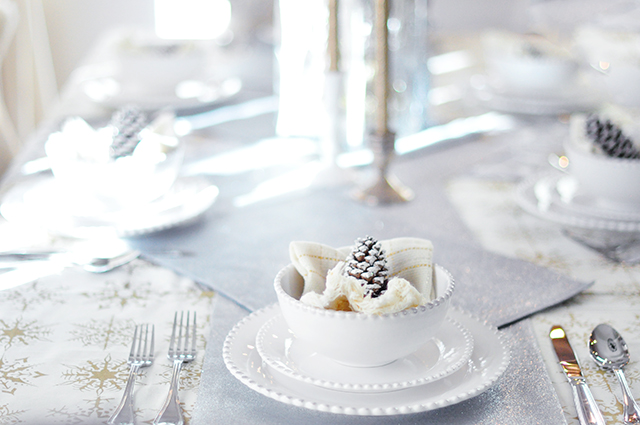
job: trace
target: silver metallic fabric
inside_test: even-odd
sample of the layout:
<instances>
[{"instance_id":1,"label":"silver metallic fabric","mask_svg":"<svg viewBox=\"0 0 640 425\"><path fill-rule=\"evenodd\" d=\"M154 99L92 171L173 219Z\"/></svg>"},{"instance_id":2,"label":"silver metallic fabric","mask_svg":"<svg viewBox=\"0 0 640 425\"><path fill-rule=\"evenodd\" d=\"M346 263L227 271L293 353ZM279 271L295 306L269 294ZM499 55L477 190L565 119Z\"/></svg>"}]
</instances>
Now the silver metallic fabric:
<instances>
[{"instance_id":1,"label":"silver metallic fabric","mask_svg":"<svg viewBox=\"0 0 640 425\"><path fill-rule=\"evenodd\" d=\"M572 280L530 263L493 254L480 248L461 221L443 189L447 178L467 169L492 146L475 142L399 160L393 165L400 179L416 193L415 200L403 204L373 207L358 203L350 195L354 188L353 182L347 179L335 184L319 184L304 190L243 207L233 206L233 199L250 189L251 176L245 176L245 183L237 181L227 187L220 180L220 200L200 221L189 226L129 241L149 258L216 290L220 294L213 312L212 327L193 423L262 424L300 423L311 424L411 424L415 423L498 424L566 424L557 396L548 376L529 322L521 319L565 300L587 288L590 284ZM393 417L355 417L316 412L280 403L254 392L235 379L226 369L220 352L227 332L246 314L276 301L273 280L278 270L289 263L288 246L292 240L308 240L335 246L346 246L365 234L381 239L407 236L431 239L434 245L434 260L449 270L456 279L457 289L451 302L501 328L510 344L512 360L507 371L494 387L479 396L456 405L425 413ZM193 251L195 256L179 258L152 256L155 245Z\"/></svg>"}]
</instances>

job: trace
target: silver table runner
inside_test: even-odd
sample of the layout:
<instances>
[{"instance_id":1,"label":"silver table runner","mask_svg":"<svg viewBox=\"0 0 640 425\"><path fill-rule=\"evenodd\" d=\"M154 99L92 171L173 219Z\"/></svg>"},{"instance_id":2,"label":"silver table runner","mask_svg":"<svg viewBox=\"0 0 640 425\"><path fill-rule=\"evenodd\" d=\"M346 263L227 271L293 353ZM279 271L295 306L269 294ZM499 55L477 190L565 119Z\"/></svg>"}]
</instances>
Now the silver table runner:
<instances>
[{"instance_id":1,"label":"silver table runner","mask_svg":"<svg viewBox=\"0 0 640 425\"><path fill-rule=\"evenodd\" d=\"M511 362L506 372L493 387L478 396L455 405L428 412L400 416L366 417L339 415L314 411L284 404L250 390L228 372L224 364L221 353L223 343L228 331L248 313L244 309L224 298L218 298L211 324L212 332L207 346L198 399L191 423L195 425L208 424L258 424L271 425L294 424L316 425L335 424L398 424L446 424L475 425L502 424L543 424L547 425L566 424L556 393L550 381L528 319L503 329L508 344L511 348Z\"/></svg>"},{"instance_id":2,"label":"silver table runner","mask_svg":"<svg viewBox=\"0 0 640 425\"><path fill-rule=\"evenodd\" d=\"M216 290L221 294L213 313L211 338L208 344L199 397L193 420L194 424L215 423L236 424L327 423L461 423L478 424L531 423L560 424L565 422L558 400L543 363L528 321L514 322L569 298L591 285L565 278L538 266L492 254L479 248L458 217L442 189L447 177L463 170L479 158L490 153L487 145L468 144L396 162L396 168L402 180L416 192L416 199L408 204L370 208L354 201L349 197L350 184L315 188L240 208L232 206L234 193L220 182L221 199L201 221L190 226L130 241L151 259ZM221 355L222 343L228 331L248 312L276 302L272 281L278 270L288 263L288 243L293 240L311 240L334 246L349 245L356 238L367 234L382 239L403 236L421 237L433 240L435 260L451 271L458 284L453 300L458 305L498 326L502 326L511 348L512 360L506 374L486 393L460 404L430 412L389 418L343 416L310 411L276 402L245 387L226 370ZM195 252L194 257L176 258L153 257L155 246L168 246Z\"/></svg>"}]
</instances>

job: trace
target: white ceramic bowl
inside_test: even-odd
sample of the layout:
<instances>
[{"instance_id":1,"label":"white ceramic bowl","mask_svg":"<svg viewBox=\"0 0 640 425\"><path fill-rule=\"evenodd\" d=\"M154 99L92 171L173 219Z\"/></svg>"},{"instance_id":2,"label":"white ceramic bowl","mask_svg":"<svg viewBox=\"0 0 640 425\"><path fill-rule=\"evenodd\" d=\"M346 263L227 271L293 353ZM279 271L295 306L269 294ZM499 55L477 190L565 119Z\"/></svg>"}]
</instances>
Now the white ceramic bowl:
<instances>
[{"instance_id":1,"label":"white ceramic bowl","mask_svg":"<svg viewBox=\"0 0 640 425\"><path fill-rule=\"evenodd\" d=\"M92 216L145 205L167 193L176 180L183 161L185 146L176 138L176 146L165 146L164 152L159 152L160 148L153 148L151 152L119 158L114 161L97 160L90 157L81 157L67 139L67 135L62 132L51 135L45 144L45 148L60 194L73 210L76 216Z\"/></svg>"},{"instance_id":2,"label":"white ceramic bowl","mask_svg":"<svg viewBox=\"0 0 640 425\"><path fill-rule=\"evenodd\" d=\"M609 68L606 75L601 77L605 84L609 96L613 102L620 105L634 107L640 106L640 65L635 65L620 63L612 63Z\"/></svg>"},{"instance_id":3,"label":"white ceramic bowl","mask_svg":"<svg viewBox=\"0 0 640 425\"><path fill-rule=\"evenodd\" d=\"M577 28L573 38L576 49L584 59L588 63L594 68L602 71L598 80L594 80L591 84L595 86L599 84L605 88L607 97L613 102L619 105L640 107L640 51L638 47L640 43L640 34L634 29L626 29L622 26L613 27L594 25L584 25Z\"/></svg>"},{"instance_id":4,"label":"white ceramic bowl","mask_svg":"<svg viewBox=\"0 0 640 425\"><path fill-rule=\"evenodd\" d=\"M494 55L486 58L487 73L511 92L527 94L551 94L556 91L563 90L575 84L579 66L577 62L567 58L542 58L518 57L511 55L498 56Z\"/></svg>"},{"instance_id":5,"label":"white ceramic bowl","mask_svg":"<svg viewBox=\"0 0 640 425\"><path fill-rule=\"evenodd\" d=\"M603 207L633 211L640 211L640 159L630 159L614 158L588 152L573 145L569 142L565 144L565 149L569 162L568 172L578 181L580 191L593 197L595 201Z\"/></svg>"},{"instance_id":6,"label":"white ceramic bowl","mask_svg":"<svg viewBox=\"0 0 640 425\"><path fill-rule=\"evenodd\" d=\"M382 315L371 315L355 312L347 312L321 309L307 305L299 301L304 287L304 280L291 263L281 270L275 278L274 285L284 319L297 338L305 341L319 353L342 364L358 367L373 367L387 364L410 354L435 336L447 313L455 284L450 272L439 266L435 266L434 280L436 287L436 298L426 305L408 309L398 313Z\"/></svg>"}]
</instances>

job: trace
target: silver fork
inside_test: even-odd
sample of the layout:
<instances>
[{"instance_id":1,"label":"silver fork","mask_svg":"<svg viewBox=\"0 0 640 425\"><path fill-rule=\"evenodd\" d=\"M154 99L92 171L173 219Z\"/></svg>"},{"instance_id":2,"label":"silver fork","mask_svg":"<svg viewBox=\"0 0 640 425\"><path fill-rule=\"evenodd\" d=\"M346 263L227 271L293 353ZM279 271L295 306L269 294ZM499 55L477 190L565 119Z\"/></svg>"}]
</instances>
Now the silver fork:
<instances>
[{"instance_id":1,"label":"silver fork","mask_svg":"<svg viewBox=\"0 0 640 425\"><path fill-rule=\"evenodd\" d=\"M153 363L154 355L154 324L150 329L148 324L136 326L128 360L130 367L130 373L127 382L122 400L108 421L107 424L135 424L135 417L133 403L133 390L135 379L141 367L145 367L149 366Z\"/></svg>"},{"instance_id":2,"label":"silver fork","mask_svg":"<svg viewBox=\"0 0 640 425\"><path fill-rule=\"evenodd\" d=\"M173 362L173 368L169 392L166 401L152 424L156 425L165 424L178 425L182 425L184 421L178 396L179 382L179 376L183 364L192 361L196 358L196 313L193 311L193 323L190 325L190 312L187 310L186 323L184 327L184 339L183 334L184 312L180 312L179 323L178 322L178 312L175 313L168 355L168 359ZM178 331L177 340L176 339L176 330Z\"/></svg>"}]
</instances>

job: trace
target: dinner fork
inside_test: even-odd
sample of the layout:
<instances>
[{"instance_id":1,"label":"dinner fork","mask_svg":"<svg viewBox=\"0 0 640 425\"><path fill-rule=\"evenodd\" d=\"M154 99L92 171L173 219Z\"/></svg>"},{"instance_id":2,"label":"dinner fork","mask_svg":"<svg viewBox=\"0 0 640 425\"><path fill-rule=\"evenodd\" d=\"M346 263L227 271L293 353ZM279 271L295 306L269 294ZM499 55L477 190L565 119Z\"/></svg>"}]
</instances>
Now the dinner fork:
<instances>
[{"instance_id":1,"label":"dinner fork","mask_svg":"<svg viewBox=\"0 0 640 425\"><path fill-rule=\"evenodd\" d=\"M130 371L122 400L108 421L108 424L135 424L135 417L133 403L133 388L136 376L141 367L145 367L149 366L153 363L154 355L154 324L150 329L148 324L136 326L129 356L127 361L130 366Z\"/></svg>"},{"instance_id":2,"label":"dinner fork","mask_svg":"<svg viewBox=\"0 0 640 425\"><path fill-rule=\"evenodd\" d=\"M186 323L184 327L184 339L183 336L183 328L184 310L180 315L178 324L178 312L175 313L172 331L168 353L168 359L173 362L173 368L169 392L166 401L152 424L156 425L165 424L178 425L182 425L184 421L178 396L178 386L180 372L183 364L192 361L196 358L196 312L193 313L193 322L190 326L190 312L187 310ZM176 339L176 330L177 332L177 342Z\"/></svg>"}]
</instances>

